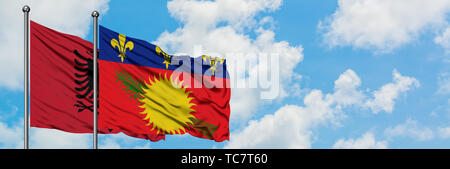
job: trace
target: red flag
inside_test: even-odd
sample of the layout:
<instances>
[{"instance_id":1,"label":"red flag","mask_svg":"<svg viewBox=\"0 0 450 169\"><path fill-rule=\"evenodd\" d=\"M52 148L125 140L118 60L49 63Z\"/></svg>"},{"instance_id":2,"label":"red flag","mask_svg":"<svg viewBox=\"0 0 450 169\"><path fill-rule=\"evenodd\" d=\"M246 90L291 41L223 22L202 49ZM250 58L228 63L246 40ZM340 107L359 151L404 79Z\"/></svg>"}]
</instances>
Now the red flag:
<instances>
[{"instance_id":1,"label":"red flag","mask_svg":"<svg viewBox=\"0 0 450 169\"><path fill-rule=\"evenodd\" d=\"M161 134L183 134L188 133L197 137L219 141L229 140L230 93L229 79L226 73L226 60L209 56L205 56L194 58L187 56L176 56L168 55L157 46L142 40L126 36L100 26L100 34L99 81L100 91L99 95L100 107L99 126L136 133ZM175 59L184 63L177 66L171 62L177 63ZM196 67L199 71L195 72Z\"/></svg>"},{"instance_id":2,"label":"red flag","mask_svg":"<svg viewBox=\"0 0 450 169\"><path fill-rule=\"evenodd\" d=\"M35 127L55 129L73 133L92 133L93 129L93 61L92 57L93 45L92 43L76 36L61 33L48 28L31 21L30 32L31 47L30 52L30 126ZM144 133L132 133L124 130L125 134L135 137L149 139L153 141L159 140L164 138L163 136ZM99 128L99 133L117 133L121 130L111 130L104 128Z\"/></svg>"}]
</instances>

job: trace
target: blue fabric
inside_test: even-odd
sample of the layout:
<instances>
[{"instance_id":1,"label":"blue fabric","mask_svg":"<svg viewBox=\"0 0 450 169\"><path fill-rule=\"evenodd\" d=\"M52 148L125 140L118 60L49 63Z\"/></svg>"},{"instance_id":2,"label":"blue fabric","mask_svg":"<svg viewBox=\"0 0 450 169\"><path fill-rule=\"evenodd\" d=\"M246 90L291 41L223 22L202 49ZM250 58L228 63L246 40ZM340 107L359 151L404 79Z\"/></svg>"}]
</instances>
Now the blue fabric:
<instances>
[{"instance_id":1,"label":"blue fabric","mask_svg":"<svg viewBox=\"0 0 450 169\"><path fill-rule=\"evenodd\" d=\"M171 59L167 60L172 64L169 64L167 68L164 62L164 54L155 50L157 46L148 42L138 39L126 36L125 40L125 44L130 41L134 44L132 50L126 49L125 54L126 58L124 58L122 63L121 57L117 57L120 56L119 47L111 45L111 41L115 39L120 43L119 37L119 33L113 31L100 25L99 46L99 59L109 61L127 64L137 65L156 68L168 70L178 71L190 73L198 73L193 70L201 68L202 75L220 77L225 78L229 78L228 74L226 70L226 60L222 62L217 61L216 68L213 76L213 72L211 69L210 60L206 58L206 62L202 57L193 58L189 56L177 56L169 55ZM187 64L183 64L184 62L189 61L191 62L190 66Z\"/></svg>"}]
</instances>

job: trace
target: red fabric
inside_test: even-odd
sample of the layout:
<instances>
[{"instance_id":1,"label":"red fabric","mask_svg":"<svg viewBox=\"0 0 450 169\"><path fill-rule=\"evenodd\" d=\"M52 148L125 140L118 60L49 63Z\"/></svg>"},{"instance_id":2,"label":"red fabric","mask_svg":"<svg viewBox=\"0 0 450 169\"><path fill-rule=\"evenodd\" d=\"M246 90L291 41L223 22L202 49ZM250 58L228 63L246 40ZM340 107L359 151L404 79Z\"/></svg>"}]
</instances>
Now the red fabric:
<instances>
[{"instance_id":1,"label":"red fabric","mask_svg":"<svg viewBox=\"0 0 450 169\"><path fill-rule=\"evenodd\" d=\"M31 47L30 52L30 123L31 127L56 129L72 133L92 133L93 129L93 113L88 108L81 105L92 106L92 99L89 98L93 91L88 92L87 81L77 85L76 80L83 81L88 76L80 77L76 77L75 74L83 75L88 73L92 74L92 70L88 70L88 65L81 65L76 63L75 59L82 64L86 64L89 62L82 59L74 53L75 49L82 57L92 60L92 51L93 47L92 43L75 36L61 33L50 29L31 21L30 32ZM127 131L122 131L127 135L156 141L164 138L163 136L144 133L135 133ZM121 130L108 130L99 126L99 133L117 133ZM88 93L86 97L80 99L75 95L82 95ZM87 70L86 72L78 71L76 67ZM87 87L82 92L75 89L82 88ZM99 102L100 108L106 103ZM103 113L99 111L100 116Z\"/></svg>"},{"instance_id":2,"label":"red fabric","mask_svg":"<svg viewBox=\"0 0 450 169\"><path fill-rule=\"evenodd\" d=\"M152 129L152 125L147 127L148 121L144 120L145 115L141 114L143 108L137 107L141 104L135 99L130 98L131 94L124 90L122 83L117 81L116 72L120 70L124 70L130 74L134 79L141 79L146 83L150 85L149 78L153 79L155 76L164 75L168 77L174 73L174 71L155 68L115 62L99 60L99 72L101 76L99 78L100 91L99 100L102 105L99 110L101 112L99 120L99 126L106 128L119 129L123 131L129 131L135 133L144 133L153 134L157 131ZM190 96L195 98L190 102L196 104L192 107L195 111L192 115L201 120L217 126L217 130L214 134L212 140L219 141L229 140L229 122L230 108L229 104L230 96L230 89L225 87L226 83L229 83L229 79L221 78L216 78L222 80L224 88L206 88L203 84L201 88L192 88L188 87L186 91L191 91ZM208 139L207 137L196 130L185 130L190 134L197 137ZM194 80L194 74L188 74L192 84ZM179 80L183 80L182 75Z\"/></svg>"}]
</instances>

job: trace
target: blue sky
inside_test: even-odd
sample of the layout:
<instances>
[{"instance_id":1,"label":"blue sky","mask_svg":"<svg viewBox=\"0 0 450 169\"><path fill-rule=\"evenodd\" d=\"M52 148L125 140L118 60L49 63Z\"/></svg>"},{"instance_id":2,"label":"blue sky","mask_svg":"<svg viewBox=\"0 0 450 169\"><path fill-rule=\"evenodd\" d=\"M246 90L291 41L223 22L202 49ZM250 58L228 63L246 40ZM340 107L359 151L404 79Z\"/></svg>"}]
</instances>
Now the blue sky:
<instances>
[{"instance_id":1,"label":"blue sky","mask_svg":"<svg viewBox=\"0 0 450 169\"><path fill-rule=\"evenodd\" d=\"M59 8L71 8L64 16L72 17L77 26L60 24L69 21L52 18L52 14L37 11L57 9L53 1L36 8L31 4L32 13L36 10L35 20L51 28L80 36L92 42L92 26L88 17L93 8L101 11L100 24L123 34L149 41L164 47L171 53L185 52L191 53L190 49L195 45L203 45L204 50L228 51L227 46L217 47L207 39L217 36L219 30L232 30L227 37L234 36L244 44L257 51L263 51L267 48L279 48L281 61L290 60L291 64L280 66L289 73L280 76L283 90L288 93L273 100L262 100L255 96L257 103L241 103L239 93L232 97L230 129L231 134L230 141L218 143L186 135L180 136L167 136L165 141L153 142L132 138L121 134L100 136L100 148L294 148L449 148L450 142L450 53L450 3L437 0L425 3L418 1L399 1L401 8L389 1L347 0L298 1L276 0L253 1L249 0L211 1L176 0L172 1L108 1L104 0L86 5L76 1L68 5L60 4ZM0 138L0 148L20 148L22 135L21 122L23 115L22 67L7 70L21 72L13 75L0 74L11 81L0 81L0 133L9 136ZM32 129L31 148L90 148L92 137L86 134L70 134L44 129ZM0 12L1 19L12 16L18 20L14 22L21 31L21 11ZM258 45L257 39L272 33L273 39ZM20 67L23 60L2 56L1 62L12 60ZM22 44L20 35L6 40L14 44ZM236 9L226 8L231 4L253 4L248 6L235 6ZM21 58L21 45L16 51L10 54ZM0 27L0 35L13 28ZM192 33L199 33L198 39L188 39ZM10 6L19 7L28 2L21 2ZM246 108L232 103L254 105ZM218 39L217 42L241 43ZM412 10L422 6L422 11ZM279 47L280 41L287 44ZM207 25L202 33L202 25ZM266 34L257 30L264 30Z\"/></svg>"}]
</instances>

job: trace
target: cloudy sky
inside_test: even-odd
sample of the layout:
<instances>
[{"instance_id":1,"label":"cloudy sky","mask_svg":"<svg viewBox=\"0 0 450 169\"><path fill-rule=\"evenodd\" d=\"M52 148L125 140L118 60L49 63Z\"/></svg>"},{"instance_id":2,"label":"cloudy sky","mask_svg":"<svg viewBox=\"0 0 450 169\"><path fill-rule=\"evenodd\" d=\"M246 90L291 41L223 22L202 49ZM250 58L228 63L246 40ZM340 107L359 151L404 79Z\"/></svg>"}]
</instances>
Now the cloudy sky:
<instances>
[{"instance_id":1,"label":"cloudy sky","mask_svg":"<svg viewBox=\"0 0 450 169\"><path fill-rule=\"evenodd\" d=\"M285 1L281 0L222 0L208 1L192 0L146 1L132 0L128 1L106 0L91 1L73 0L62 1L52 0L20 1L0 0L0 23L7 23L0 25L0 130L0 148L23 148L23 19L22 6L27 3L31 8L31 19L55 30L79 36L92 42L92 27L90 14L94 10L100 11L100 24L123 34L149 41L163 47L169 53L180 53L193 54L195 47L201 45L205 53L211 52L226 53L278 53L280 57L280 92L274 99L260 99L261 89L232 89L230 129L230 140L218 143L186 135L178 136L167 136L165 141L153 142L129 137L123 134L99 136L99 148L450 148L450 0L320 0ZM30 148L92 148L92 136L88 134L72 134L53 130L32 128L30 132ZM245 76L232 77L241 82L252 77L252 69L239 73Z\"/></svg>"}]
</instances>

